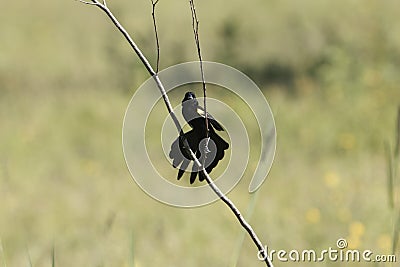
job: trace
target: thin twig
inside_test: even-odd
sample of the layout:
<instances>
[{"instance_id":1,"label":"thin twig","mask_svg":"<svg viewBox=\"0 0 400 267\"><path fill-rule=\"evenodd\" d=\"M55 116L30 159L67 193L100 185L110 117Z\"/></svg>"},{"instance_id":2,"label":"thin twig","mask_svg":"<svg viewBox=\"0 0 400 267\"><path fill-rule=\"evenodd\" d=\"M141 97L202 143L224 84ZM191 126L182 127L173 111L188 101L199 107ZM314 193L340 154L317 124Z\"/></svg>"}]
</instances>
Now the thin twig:
<instances>
[{"instance_id":1,"label":"thin twig","mask_svg":"<svg viewBox=\"0 0 400 267\"><path fill-rule=\"evenodd\" d=\"M93 5L97 5L97 3L95 2L91 2L80 0L75 0L78 1L84 4Z\"/></svg>"},{"instance_id":2,"label":"thin twig","mask_svg":"<svg viewBox=\"0 0 400 267\"><path fill-rule=\"evenodd\" d=\"M203 67L203 62L201 52L199 34L199 21L197 17L197 14L194 3L194 0L189 0L191 10L192 18L192 25L197 51L198 56L200 64L201 77L202 81L204 109L205 113L206 134L207 139L208 137L209 130L208 125L208 119L206 99L206 86Z\"/></svg>"},{"instance_id":3,"label":"thin twig","mask_svg":"<svg viewBox=\"0 0 400 267\"><path fill-rule=\"evenodd\" d=\"M155 10L156 6L159 1L160 0L153 1L155 0L151 0L152 6L152 14L153 24L155 35L156 47L157 51L156 68L156 73L160 72L159 71L160 51L160 48L158 34L157 25L156 21Z\"/></svg>"},{"instance_id":4,"label":"thin twig","mask_svg":"<svg viewBox=\"0 0 400 267\"><path fill-rule=\"evenodd\" d=\"M246 221L231 200L225 196L213 182L211 178L196 156L191 149L183 133L182 128L174 112L164 87L157 73L153 69L146 58L128 33L119 22L105 4L105 2L101 3L97 0L92 0L92 3L81 0L76 0L82 3L96 6L106 13L113 23L129 43L150 74L153 78L156 84L159 89L170 116L171 116L178 131L183 138L185 148L190 155L195 163L201 170L205 176L207 182L213 190L218 196L233 212L241 224L249 234L262 256L263 256L268 267L273 267L273 266L266 253L261 242L252 228Z\"/></svg>"},{"instance_id":5,"label":"thin twig","mask_svg":"<svg viewBox=\"0 0 400 267\"><path fill-rule=\"evenodd\" d=\"M210 151L208 147L210 139L209 136L209 131L208 118L207 107L206 86L203 67L203 63L200 46L199 31L199 21L197 17L197 13L195 7L194 0L189 0L192 18L192 27L196 46L197 50L198 57L200 64L200 69L202 82L203 96L203 102L205 117L206 140L204 147L203 153L204 155L202 165L205 166L205 162L207 157L207 153L211 152Z\"/></svg>"}]
</instances>

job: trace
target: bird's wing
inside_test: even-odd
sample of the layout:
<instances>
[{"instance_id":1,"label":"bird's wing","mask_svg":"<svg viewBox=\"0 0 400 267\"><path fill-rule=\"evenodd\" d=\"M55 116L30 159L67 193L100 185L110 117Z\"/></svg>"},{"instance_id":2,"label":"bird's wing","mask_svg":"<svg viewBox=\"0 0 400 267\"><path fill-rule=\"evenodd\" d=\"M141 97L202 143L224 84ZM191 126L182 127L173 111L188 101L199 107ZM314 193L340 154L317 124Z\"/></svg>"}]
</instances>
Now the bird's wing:
<instances>
[{"instance_id":1,"label":"bird's wing","mask_svg":"<svg viewBox=\"0 0 400 267\"><path fill-rule=\"evenodd\" d=\"M172 160L172 164L174 168L180 167L179 168L177 177L178 181L183 175L189 164L191 160L190 155L189 156L184 148L183 138L180 136L172 143L170 153L169 151L169 156ZM200 153L198 150L199 143L201 138L196 131L192 130L190 131L184 134L184 135L192 151L199 157ZM191 183L193 183L196 177L198 170L196 170L196 175L192 173L191 178ZM197 167L192 169L199 169Z\"/></svg>"},{"instance_id":2,"label":"bird's wing","mask_svg":"<svg viewBox=\"0 0 400 267\"><path fill-rule=\"evenodd\" d=\"M207 117L210 123L213 127L215 129L218 131L224 131L224 129L219 123L211 114L207 112ZM201 117L205 118L205 112L203 107L199 106L198 105L197 112Z\"/></svg>"},{"instance_id":3,"label":"bird's wing","mask_svg":"<svg viewBox=\"0 0 400 267\"><path fill-rule=\"evenodd\" d=\"M195 182L198 172L195 170L197 170L197 166L194 164L192 168L192 171L190 177L190 184L193 184Z\"/></svg>"},{"instance_id":4,"label":"bird's wing","mask_svg":"<svg viewBox=\"0 0 400 267\"><path fill-rule=\"evenodd\" d=\"M173 160L172 164L174 168L176 168L183 162L184 158L183 154L181 152L179 145L179 137L172 143L170 152L169 153L169 157Z\"/></svg>"},{"instance_id":5,"label":"bird's wing","mask_svg":"<svg viewBox=\"0 0 400 267\"><path fill-rule=\"evenodd\" d=\"M177 180L181 180L180 179L183 175L188 166L190 161L186 159L184 160L183 161L179 169L177 177Z\"/></svg>"},{"instance_id":6,"label":"bird's wing","mask_svg":"<svg viewBox=\"0 0 400 267\"><path fill-rule=\"evenodd\" d=\"M214 142L215 146L209 146L210 149L216 151L212 151L213 157L206 158L206 169L209 174L215 167L216 167L220 160L222 160L225 154L225 150L229 149L229 144L221 137L217 134L217 133L214 132L210 133L210 137Z\"/></svg>"}]
</instances>

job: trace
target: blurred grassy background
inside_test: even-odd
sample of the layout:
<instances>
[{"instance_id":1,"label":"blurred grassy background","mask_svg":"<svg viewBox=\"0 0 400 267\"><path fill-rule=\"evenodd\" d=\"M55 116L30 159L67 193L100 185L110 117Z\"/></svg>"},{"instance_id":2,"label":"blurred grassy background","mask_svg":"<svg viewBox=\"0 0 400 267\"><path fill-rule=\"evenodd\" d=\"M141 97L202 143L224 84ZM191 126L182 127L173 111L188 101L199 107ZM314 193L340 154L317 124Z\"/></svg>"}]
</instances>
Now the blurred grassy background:
<instances>
[{"instance_id":1,"label":"blurred grassy background","mask_svg":"<svg viewBox=\"0 0 400 267\"><path fill-rule=\"evenodd\" d=\"M75 1L21 1L3 1L0 16L0 266L45 266L51 266L51 252L54 245L56 266L206 266L229 266L241 229L229 210L220 202L198 209L177 209L160 204L144 194L132 180L125 166L121 146L121 130L124 111L134 91L148 76L136 57L106 17L96 8L82 5ZM204 59L229 64L245 72L262 88L274 112L278 134L277 153L269 178L261 190L251 223L263 241L275 249L325 249L335 246L337 238L346 237L351 248L370 249L376 254L386 254L391 252L393 217L387 203L386 180L386 166L383 142L394 138L396 108L400 101L400 7L397 0L340 1L323 1L311 0L295 1L255 0L249 2L201 0L196 2L200 24L200 36ZM177 63L196 59L188 1L161 1L157 8L161 49L161 69ZM135 1L108 1L110 7L153 63L155 59L150 2L145 0ZM263 266L257 262L255 247L246 236L237 266ZM245 185L240 185L230 196L243 211L250 200ZM364 266L364 263L336 263L324 262L306 266ZM302 264L277 262L277 266L297 266Z\"/></svg>"}]
</instances>

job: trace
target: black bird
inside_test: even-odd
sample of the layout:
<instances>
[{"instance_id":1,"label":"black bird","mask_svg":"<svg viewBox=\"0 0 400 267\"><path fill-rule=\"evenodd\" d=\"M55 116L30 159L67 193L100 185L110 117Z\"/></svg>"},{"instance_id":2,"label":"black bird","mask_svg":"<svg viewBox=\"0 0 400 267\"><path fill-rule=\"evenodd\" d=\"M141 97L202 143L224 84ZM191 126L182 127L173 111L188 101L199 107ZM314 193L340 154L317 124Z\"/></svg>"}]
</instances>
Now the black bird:
<instances>
[{"instance_id":1,"label":"black bird","mask_svg":"<svg viewBox=\"0 0 400 267\"><path fill-rule=\"evenodd\" d=\"M210 138L208 144L208 152L204 158L204 151L206 143L207 131L205 123L205 111L199 104L194 93L188 91L182 101L182 114L184 118L193 129L183 134L187 141L191 150L194 152L200 163L204 164L206 171L209 173L216 167L218 163L225 156L225 150L229 148L229 144L214 131L224 131L223 127L207 112L208 128L209 129L208 136ZM173 167L175 168L179 167L177 178L179 180L183 175L191 160L191 157L184 148L184 138L180 135L172 144L169 156L173 161ZM202 181L206 178L196 164L193 164L190 180L191 185L195 180L199 173L199 180Z\"/></svg>"}]
</instances>

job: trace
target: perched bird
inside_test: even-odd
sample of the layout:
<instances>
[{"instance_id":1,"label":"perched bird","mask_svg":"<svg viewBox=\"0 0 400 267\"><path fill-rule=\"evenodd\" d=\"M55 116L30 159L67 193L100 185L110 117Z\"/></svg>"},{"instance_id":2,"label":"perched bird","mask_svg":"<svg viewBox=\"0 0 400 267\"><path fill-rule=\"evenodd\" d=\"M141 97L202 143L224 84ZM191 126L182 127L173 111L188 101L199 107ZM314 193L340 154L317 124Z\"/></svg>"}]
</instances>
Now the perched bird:
<instances>
[{"instance_id":1,"label":"perched bird","mask_svg":"<svg viewBox=\"0 0 400 267\"><path fill-rule=\"evenodd\" d=\"M225 150L229 148L229 144L214 131L224 131L223 127L207 112L208 130L208 150L205 156L205 146L207 143L207 128L205 122L205 111L199 104L194 93L190 92L187 92L182 101L182 115L192 129L186 133L183 134L184 137L180 136L172 143L169 156L173 161L173 167L175 168L179 167L177 178L179 180L183 175L191 160L191 156L189 155L184 147L184 139L185 137L190 148L202 164L204 163L205 169L209 173L216 167L218 163L225 156ZM193 184L197 176L199 173L199 180L202 181L206 178L196 164L193 165L190 177L190 183Z\"/></svg>"}]
</instances>

